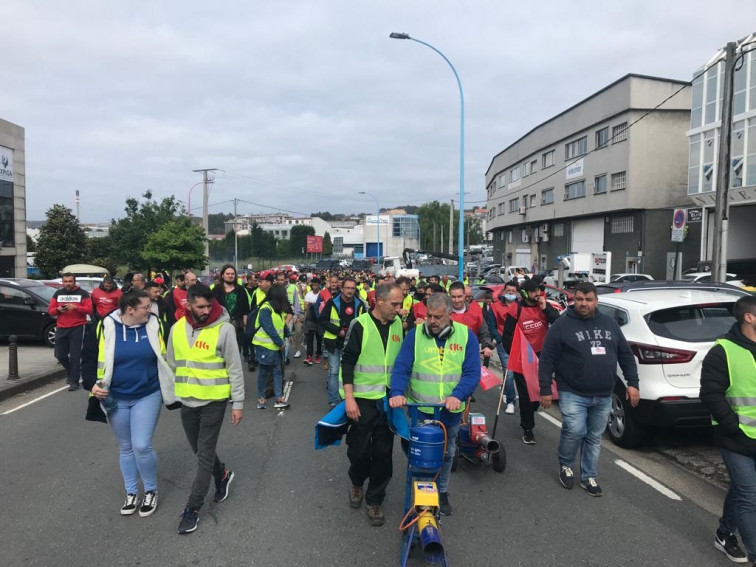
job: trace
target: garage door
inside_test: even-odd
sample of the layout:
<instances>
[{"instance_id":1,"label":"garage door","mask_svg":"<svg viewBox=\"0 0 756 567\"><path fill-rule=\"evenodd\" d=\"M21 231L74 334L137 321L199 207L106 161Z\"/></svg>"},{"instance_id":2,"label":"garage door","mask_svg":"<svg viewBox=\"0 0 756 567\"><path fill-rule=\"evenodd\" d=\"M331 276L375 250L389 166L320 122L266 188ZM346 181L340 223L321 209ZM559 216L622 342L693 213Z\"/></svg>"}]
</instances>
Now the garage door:
<instances>
[{"instance_id":1,"label":"garage door","mask_svg":"<svg viewBox=\"0 0 756 567\"><path fill-rule=\"evenodd\" d=\"M583 253L600 252L603 250L604 238L604 217L595 219L583 220L573 222L571 252L578 253Z\"/></svg>"}]
</instances>

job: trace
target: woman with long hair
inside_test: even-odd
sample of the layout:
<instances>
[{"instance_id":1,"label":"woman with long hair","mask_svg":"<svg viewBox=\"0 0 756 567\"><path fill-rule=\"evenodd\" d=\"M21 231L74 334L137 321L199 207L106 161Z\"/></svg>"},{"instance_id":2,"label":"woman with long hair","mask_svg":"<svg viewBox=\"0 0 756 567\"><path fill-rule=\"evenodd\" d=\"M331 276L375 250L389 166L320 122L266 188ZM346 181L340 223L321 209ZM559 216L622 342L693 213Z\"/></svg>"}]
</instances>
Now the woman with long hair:
<instances>
[{"instance_id":1,"label":"woman with long hair","mask_svg":"<svg viewBox=\"0 0 756 567\"><path fill-rule=\"evenodd\" d=\"M278 409L288 408L290 404L283 398L282 354L285 348L285 339L288 334L285 319L289 304L285 287L280 285L273 285L270 290L264 303L259 307L255 324L255 331L252 340L259 366L257 381L258 398L257 409L266 409L266 399L265 395L268 376L272 374L275 399L274 407Z\"/></svg>"}]
</instances>

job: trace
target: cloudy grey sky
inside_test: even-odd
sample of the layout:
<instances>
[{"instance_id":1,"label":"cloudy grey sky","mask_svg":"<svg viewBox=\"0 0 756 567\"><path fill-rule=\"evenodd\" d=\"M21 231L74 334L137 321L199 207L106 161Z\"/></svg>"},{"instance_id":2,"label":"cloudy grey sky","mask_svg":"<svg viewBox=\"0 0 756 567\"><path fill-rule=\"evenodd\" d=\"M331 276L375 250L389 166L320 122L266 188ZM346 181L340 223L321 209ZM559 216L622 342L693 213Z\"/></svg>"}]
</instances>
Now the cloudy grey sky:
<instances>
[{"instance_id":1,"label":"cloudy grey sky","mask_svg":"<svg viewBox=\"0 0 756 567\"><path fill-rule=\"evenodd\" d=\"M236 198L290 211L371 212L376 205L358 191L374 192L383 207L451 199L459 190L459 94L451 71L438 55L418 43L388 39L391 31L406 32L441 49L456 66L464 86L466 103L466 182L469 202L485 200L484 173L494 155L534 126L629 72L687 80L726 41L739 39L756 29L756 3L742 0L542 1L483 0L373 1L344 0L226 1L165 0L152 2L5 0L2 11L3 86L0 90L0 117L26 129L27 218L38 221L53 202L74 206L74 191L81 190L81 220L95 222L121 216L125 199L151 189L157 198L172 195L185 202L189 189L202 178L193 169L219 167L210 200L212 212L231 212L230 199ZM240 202L240 213L273 210ZM193 192L192 208L199 213L200 188Z\"/></svg>"}]
</instances>

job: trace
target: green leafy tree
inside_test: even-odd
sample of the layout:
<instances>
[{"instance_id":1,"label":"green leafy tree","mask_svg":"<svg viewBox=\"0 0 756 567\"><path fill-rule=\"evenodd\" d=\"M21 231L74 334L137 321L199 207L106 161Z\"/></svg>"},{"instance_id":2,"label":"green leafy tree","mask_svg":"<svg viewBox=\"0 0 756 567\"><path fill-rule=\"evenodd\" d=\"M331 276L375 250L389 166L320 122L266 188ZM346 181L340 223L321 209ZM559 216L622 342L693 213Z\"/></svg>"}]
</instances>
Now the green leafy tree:
<instances>
[{"instance_id":1,"label":"green leafy tree","mask_svg":"<svg viewBox=\"0 0 756 567\"><path fill-rule=\"evenodd\" d=\"M331 237L328 231L326 231L323 236L322 249L322 256L329 256L333 253L333 249Z\"/></svg>"},{"instance_id":2,"label":"green leafy tree","mask_svg":"<svg viewBox=\"0 0 756 567\"><path fill-rule=\"evenodd\" d=\"M282 239L277 241L276 242L276 257L279 259L283 259L290 258L291 248L291 244L289 239Z\"/></svg>"},{"instance_id":3,"label":"green leafy tree","mask_svg":"<svg viewBox=\"0 0 756 567\"><path fill-rule=\"evenodd\" d=\"M315 231L314 227L306 225L294 225L290 232L290 240L289 238L290 248L289 257L293 258L302 257L306 254L306 240L308 235L313 236L315 235Z\"/></svg>"},{"instance_id":4,"label":"green leafy tree","mask_svg":"<svg viewBox=\"0 0 756 567\"><path fill-rule=\"evenodd\" d=\"M180 206L173 196L164 198L161 202L154 201L151 191L146 191L141 202L135 198L127 198L125 207L126 217L111 221L110 234L113 244L113 259L120 264L124 264L131 269L147 269L142 253L146 243L151 236L176 217Z\"/></svg>"},{"instance_id":5,"label":"green leafy tree","mask_svg":"<svg viewBox=\"0 0 756 567\"><path fill-rule=\"evenodd\" d=\"M212 213L208 215L208 226L209 234L214 235L226 234L227 227L224 223L232 219L233 215L229 213Z\"/></svg>"},{"instance_id":6,"label":"green leafy tree","mask_svg":"<svg viewBox=\"0 0 756 567\"><path fill-rule=\"evenodd\" d=\"M31 253L36 252L36 244L29 234L26 234L26 236L27 252Z\"/></svg>"},{"instance_id":7,"label":"green leafy tree","mask_svg":"<svg viewBox=\"0 0 756 567\"><path fill-rule=\"evenodd\" d=\"M474 245L483 243L482 225L480 219L475 216L465 216L466 246Z\"/></svg>"},{"instance_id":8,"label":"green leafy tree","mask_svg":"<svg viewBox=\"0 0 756 567\"><path fill-rule=\"evenodd\" d=\"M182 216L165 223L155 232L148 237L141 253L141 264L158 269L173 271L190 267L199 268L205 266L208 260L204 254L205 235L202 228L192 224L189 218Z\"/></svg>"},{"instance_id":9,"label":"green leafy tree","mask_svg":"<svg viewBox=\"0 0 756 567\"><path fill-rule=\"evenodd\" d=\"M40 229L35 262L44 276L49 277L57 277L60 270L67 265L85 261L87 248L86 244L87 238L73 212L62 204L54 204L46 213L47 221Z\"/></svg>"}]
</instances>

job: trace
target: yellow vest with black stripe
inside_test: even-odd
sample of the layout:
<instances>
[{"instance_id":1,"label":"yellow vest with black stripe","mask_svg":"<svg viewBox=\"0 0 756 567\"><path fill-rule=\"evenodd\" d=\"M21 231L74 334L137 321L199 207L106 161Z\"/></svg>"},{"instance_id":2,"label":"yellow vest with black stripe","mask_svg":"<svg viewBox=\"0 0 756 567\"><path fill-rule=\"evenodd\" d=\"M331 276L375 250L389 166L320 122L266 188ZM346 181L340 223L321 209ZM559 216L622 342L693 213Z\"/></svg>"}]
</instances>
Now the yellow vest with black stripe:
<instances>
[{"instance_id":1,"label":"yellow vest with black stripe","mask_svg":"<svg viewBox=\"0 0 756 567\"><path fill-rule=\"evenodd\" d=\"M221 329L225 323L215 325L201 329L193 344L189 345L186 330L186 318L182 317L176 324L172 336L172 344L175 362L175 392L177 397L205 400L221 400L229 398L231 394L231 386L224 359L218 356L217 348Z\"/></svg>"},{"instance_id":2,"label":"yellow vest with black stripe","mask_svg":"<svg viewBox=\"0 0 756 567\"><path fill-rule=\"evenodd\" d=\"M748 350L727 339L721 339L716 341L725 351L728 366L730 387L725 391L725 396L729 404L738 417L739 427L749 438L756 439L756 362L752 353ZM713 424L717 425L716 421L712 420Z\"/></svg>"},{"instance_id":3,"label":"yellow vest with black stripe","mask_svg":"<svg viewBox=\"0 0 756 567\"><path fill-rule=\"evenodd\" d=\"M453 331L446 340L443 350L437 346L435 338L427 335L422 327L418 327L415 332L414 361L407 393L408 401L416 403L443 403L446 398L452 395L454 389L460 380L468 338L468 328L462 324L452 321ZM455 413L464 411L466 405L464 400L459 410L455 410ZM420 408L421 411L431 412L431 408Z\"/></svg>"},{"instance_id":4,"label":"yellow vest with black stripe","mask_svg":"<svg viewBox=\"0 0 756 567\"><path fill-rule=\"evenodd\" d=\"M369 313L364 313L357 318L363 330L360 354L354 369L354 375L353 390L355 398L374 399L382 399L386 394L386 390L389 385L394 362L399 353L403 337L403 332L400 318L396 317L390 325L388 338L385 348L380 333L374 321ZM339 393L343 399L345 396L342 378L342 370L340 366L339 373Z\"/></svg>"},{"instance_id":5,"label":"yellow vest with black stripe","mask_svg":"<svg viewBox=\"0 0 756 567\"><path fill-rule=\"evenodd\" d=\"M259 323L260 314L264 310L270 311L272 321L277 333L279 337L283 340L284 336L285 318L284 314L279 314L274 311L270 303L265 303L258 311L255 323L256 332L252 340L252 344L263 347L270 350L277 351L280 347L276 345L274 341Z\"/></svg>"}]
</instances>

